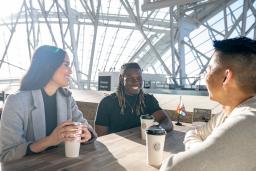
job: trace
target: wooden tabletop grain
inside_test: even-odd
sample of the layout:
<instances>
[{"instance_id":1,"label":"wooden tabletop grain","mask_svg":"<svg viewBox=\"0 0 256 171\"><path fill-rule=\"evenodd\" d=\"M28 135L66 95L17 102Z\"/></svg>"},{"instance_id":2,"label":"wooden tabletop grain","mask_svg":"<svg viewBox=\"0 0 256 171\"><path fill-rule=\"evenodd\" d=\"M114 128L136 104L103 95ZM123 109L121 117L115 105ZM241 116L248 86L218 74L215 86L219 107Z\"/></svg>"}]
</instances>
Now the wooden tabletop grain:
<instances>
[{"instance_id":1,"label":"wooden tabletop grain","mask_svg":"<svg viewBox=\"0 0 256 171\"><path fill-rule=\"evenodd\" d=\"M82 145L80 149L80 156L77 158L66 158L64 152L64 146L60 144L60 147L32 156L28 156L18 160L5 163L1 163L0 171L27 171L42 170L53 171L57 170L70 171L123 171L127 170L130 171L154 171L159 169L147 164L146 155L146 150L145 141L141 139L140 134L140 128L134 128L129 130L128 130L117 133L115 133L100 137L92 144ZM184 138L185 132L194 127L194 126L190 124L186 124L185 126L175 126L173 131L167 134L165 143L164 154L164 159L170 155L184 150L184 146L182 142Z\"/></svg>"}]
</instances>

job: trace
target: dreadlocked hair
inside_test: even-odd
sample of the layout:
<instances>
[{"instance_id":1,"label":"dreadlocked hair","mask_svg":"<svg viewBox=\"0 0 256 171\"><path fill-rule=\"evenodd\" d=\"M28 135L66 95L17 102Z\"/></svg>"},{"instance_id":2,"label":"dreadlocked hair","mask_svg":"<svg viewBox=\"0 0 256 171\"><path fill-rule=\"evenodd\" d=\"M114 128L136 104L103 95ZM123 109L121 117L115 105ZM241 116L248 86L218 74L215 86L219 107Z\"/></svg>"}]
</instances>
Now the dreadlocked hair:
<instances>
[{"instance_id":1,"label":"dreadlocked hair","mask_svg":"<svg viewBox=\"0 0 256 171\"><path fill-rule=\"evenodd\" d=\"M126 107L125 94L125 90L123 77L128 69L139 69L141 70L140 66L136 63L127 63L123 65L122 65L120 74L119 78L119 82L116 93L118 99L119 105L121 108L121 114L124 114L124 111ZM144 99L144 93L142 89L141 89L138 95L137 99L135 103L136 104L135 107L136 114L139 116L140 114L144 113L145 102Z\"/></svg>"}]
</instances>

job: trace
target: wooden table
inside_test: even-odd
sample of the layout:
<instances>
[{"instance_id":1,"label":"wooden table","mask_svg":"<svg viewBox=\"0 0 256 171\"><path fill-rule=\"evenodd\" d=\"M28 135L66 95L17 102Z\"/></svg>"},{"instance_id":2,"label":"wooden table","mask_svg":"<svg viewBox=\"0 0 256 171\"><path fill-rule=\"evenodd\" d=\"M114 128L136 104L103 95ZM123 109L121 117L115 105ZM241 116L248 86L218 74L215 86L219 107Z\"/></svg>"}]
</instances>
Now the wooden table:
<instances>
[{"instance_id":1,"label":"wooden table","mask_svg":"<svg viewBox=\"0 0 256 171\"><path fill-rule=\"evenodd\" d=\"M31 156L25 157L22 159L5 163L1 163L0 171L21 171L44 170L51 171L60 170L77 171L81 170L86 171L123 171L127 170L134 171L153 171L158 169L147 164L146 157L146 150L145 141L140 138L140 128L135 128L128 130L111 134L105 136L99 137L95 143L87 145L82 145L80 151L80 156L77 158L66 158L64 152L64 148L65 147L61 146L55 149L44 152L38 155ZM184 146L182 142L184 138L185 133L194 126L190 124L186 124L185 126L175 126L173 131L167 134L166 139L164 151L164 159L170 155L184 150Z\"/></svg>"}]
</instances>

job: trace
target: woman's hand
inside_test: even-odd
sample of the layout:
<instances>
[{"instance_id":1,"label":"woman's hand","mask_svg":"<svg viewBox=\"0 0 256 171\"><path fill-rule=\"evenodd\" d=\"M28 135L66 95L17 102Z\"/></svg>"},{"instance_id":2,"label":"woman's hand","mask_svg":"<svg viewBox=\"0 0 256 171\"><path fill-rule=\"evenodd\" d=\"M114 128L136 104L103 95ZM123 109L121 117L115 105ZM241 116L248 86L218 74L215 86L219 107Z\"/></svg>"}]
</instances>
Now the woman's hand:
<instances>
[{"instance_id":1,"label":"woman's hand","mask_svg":"<svg viewBox=\"0 0 256 171\"><path fill-rule=\"evenodd\" d=\"M81 139L81 143L85 143L89 141L92 137L92 136L89 130L86 125L82 125L82 132Z\"/></svg>"},{"instance_id":2,"label":"woman's hand","mask_svg":"<svg viewBox=\"0 0 256 171\"><path fill-rule=\"evenodd\" d=\"M80 133L81 135L82 126L80 125L76 125L71 121L65 121L55 128L49 137L48 136L51 146L52 146L60 144L61 142L68 141L75 139L77 137L81 136Z\"/></svg>"},{"instance_id":3,"label":"woman's hand","mask_svg":"<svg viewBox=\"0 0 256 171\"><path fill-rule=\"evenodd\" d=\"M30 150L33 152L37 153L42 151L51 146L54 146L59 144L62 142L70 140L74 140L77 137L81 137L82 128L81 125L75 125L73 122L69 121L65 121L55 128L52 133L48 136L31 144L30 146Z\"/></svg>"}]
</instances>

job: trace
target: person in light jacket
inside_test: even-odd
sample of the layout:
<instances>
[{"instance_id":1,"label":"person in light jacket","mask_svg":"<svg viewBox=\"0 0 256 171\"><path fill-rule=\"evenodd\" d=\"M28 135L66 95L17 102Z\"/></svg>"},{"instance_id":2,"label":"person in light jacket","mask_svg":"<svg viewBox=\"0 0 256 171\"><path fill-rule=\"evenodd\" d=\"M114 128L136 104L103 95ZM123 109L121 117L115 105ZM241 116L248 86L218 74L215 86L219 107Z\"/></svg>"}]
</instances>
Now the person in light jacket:
<instances>
[{"instance_id":1,"label":"person in light jacket","mask_svg":"<svg viewBox=\"0 0 256 171\"><path fill-rule=\"evenodd\" d=\"M219 102L223 107L223 112L214 116L207 124L190 131L186 134L184 142L186 151L171 156L162 164L160 171L246 171L256 171L256 150L255 146L256 142L256 74L256 41L245 37L239 37L223 40L215 40L214 45L215 51L208 66L205 79L210 99Z\"/></svg>"},{"instance_id":2,"label":"person in light jacket","mask_svg":"<svg viewBox=\"0 0 256 171\"><path fill-rule=\"evenodd\" d=\"M45 45L38 48L34 53L30 68L21 81L20 90L15 94L9 95L4 105L1 121L0 136L0 161L8 161L18 159L28 155L32 155L55 147L65 141L74 139L77 136L81 136L81 143L89 143L94 141L97 136L95 132L84 117L82 112L78 108L75 101L72 96L70 91L65 88L69 83L70 75L72 74L69 57L65 51L53 46ZM82 126L75 125L74 122L78 122L82 123Z\"/></svg>"}]
</instances>

